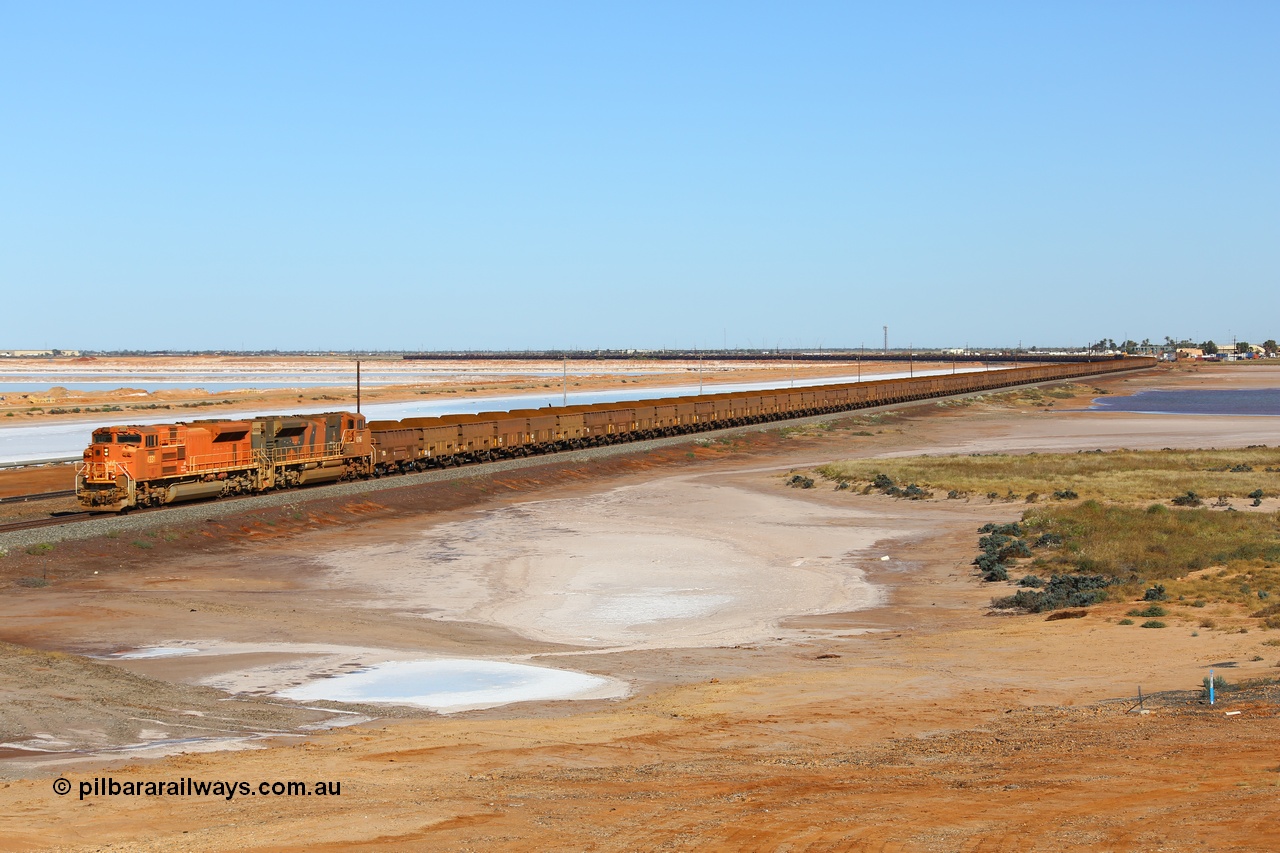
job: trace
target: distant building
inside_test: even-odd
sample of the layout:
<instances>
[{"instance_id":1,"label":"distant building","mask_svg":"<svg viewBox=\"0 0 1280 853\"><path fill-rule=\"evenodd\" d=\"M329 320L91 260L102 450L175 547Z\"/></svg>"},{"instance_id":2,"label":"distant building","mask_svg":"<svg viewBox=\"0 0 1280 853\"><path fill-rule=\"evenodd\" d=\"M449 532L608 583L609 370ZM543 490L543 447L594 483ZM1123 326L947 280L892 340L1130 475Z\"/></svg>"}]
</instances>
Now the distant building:
<instances>
[{"instance_id":1,"label":"distant building","mask_svg":"<svg viewBox=\"0 0 1280 853\"><path fill-rule=\"evenodd\" d=\"M64 356L77 357L81 354L79 350L59 350L53 349L51 350L0 350L0 357L11 358L46 357Z\"/></svg>"},{"instance_id":2,"label":"distant building","mask_svg":"<svg viewBox=\"0 0 1280 853\"><path fill-rule=\"evenodd\" d=\"M1177 348L1177 359L1204 359L1204 352L1202 348L1182 347Z\"/></svg>"},{"instance_id":3,"label":"distant building","mask_svg":"<svg viewBox=\"0 0 1280 853\"><path fill-rule=\"evenodd\" d=\"M1245 359L1261 358L1265 356L1265 349L1259 345L1238 343L1221 345L1219 349L1220 358L1230 361Z\"/></svg>"}]
</instances>

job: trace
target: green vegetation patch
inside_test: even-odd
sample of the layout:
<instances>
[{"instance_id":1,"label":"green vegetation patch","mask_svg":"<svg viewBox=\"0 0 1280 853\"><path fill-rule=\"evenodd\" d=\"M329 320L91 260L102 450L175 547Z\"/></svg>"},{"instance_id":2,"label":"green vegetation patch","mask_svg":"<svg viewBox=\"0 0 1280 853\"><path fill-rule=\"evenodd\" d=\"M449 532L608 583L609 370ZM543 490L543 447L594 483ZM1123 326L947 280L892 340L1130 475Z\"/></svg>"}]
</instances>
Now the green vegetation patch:
<instances>
[{"instance_id":1,"label":"green vegetation patch","mask_svg":"<svg viewBox=\"0 0 1280 853\"><path fill-rule=\"evenodd\" d=\"M895 483L914 483L927 490L976 495L1018 496L1036 493L1062 501L1077 497L1125 501L1168 500L1191 491L1202 496L1262 497L1274 493L1275 472L1280 470L1280 449L1258 447L1235 450L1186 450L1086 452L1068 454L978 455L842 461L820 466L817 473L828 480L870 485L880 476Z\"/></svg>"},{"instance_id":2,"label":"green vegetation patch","mask_svg":"<svg viewBox=\"0 0 1280 853\"><path fill-rule=\"evenodd\" d=\"M1038 386L1016 390L992 392L964 397L957 399L940 401L936 404L941 407L966 407L978 404L984 404L1005 407L1053 407L1056 401L1065 400L1083 396L1095 396L1107 393L1099 389L1071 383L1047 387Z\"/></svg>"},{"instance_id":3,"label":"green vegetation patch","mask_svg":"<svg viewBox=\"0 0 1280 853\"><path fill-rule=\"evenodd\" d=\"M1180 578L1192 572L1216 565L1253 565L1269 567L1280 564L1280 514L1171 509L1158 504L1145 509L1086 501L1080 504L1048 506L1028 511L1021 522L1030 534L1050 535L1062 541L1060 546L1044 553L1033 566L1053 571L1080 571L1102 574L1126 583ZM1162 595L1186 594L1186 590L1170 586Z\"/></svg>"},{"instance_id":4,"label":"green vegetation patch","mask_svg":"<svg viewBox=\"0 0 1280 853\"><path fill-rule=\"evenodd\" d=\"M1011 596L993 599L992 606L1038 612L1069 607L1086 607L1107 599L1141 599L1143 604L1128 611L1126 616L1150 619L1172 615L1187 615L1209 602L1237 604L1266 627L1280 628L1280 568L1280 513L1212 512L1206 509L1171 509L1162 505L1140 508L1087 501L1075 505L1057 504L1029 510L1014 524L989 524L978 530L980 553L972 563L986 582L1007 581L1016 570L1020 589ZM1201 627L1213 627L1212 620L1201 620Z\"/></svg>"}]
</instances>

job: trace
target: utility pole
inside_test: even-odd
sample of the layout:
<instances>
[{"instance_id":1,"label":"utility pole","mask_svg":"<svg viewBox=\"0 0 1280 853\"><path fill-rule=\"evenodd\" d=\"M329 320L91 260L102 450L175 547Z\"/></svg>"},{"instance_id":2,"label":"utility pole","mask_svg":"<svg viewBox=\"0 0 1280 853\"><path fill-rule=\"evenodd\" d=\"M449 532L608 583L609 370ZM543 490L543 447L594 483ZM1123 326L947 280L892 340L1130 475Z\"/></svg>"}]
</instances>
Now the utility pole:
<instances>
[{"instance_id":1,"label":"utility pole","mask_svg":"<svg viewBox=\"0 0 1280 853\"><path fill-rule=\"evenodd\" d=\"M361 363L358 358L356 361L356 404L357 414L361 413Z\"/></svg>"},{"instance_id":2,"label":"utility pole","mask_svg":"<svg viewBox=\"0 0 1280 853\"><path fill-rule=\"evenodd\" d=\"M858 377L858 381L861 382L861 364L865 349L865 342L861 342L860 351L859 357L857 363Z\"/></svg>"},{"instance_id":3,"label":"utility pole","mask_svg":"<svg viewBox=\"0 0 1280 853\"><path fill-rule=\"evenodd\" d=\"M887 332L888 328L886 324L884 327L883 325L884 345L883 343L884 350L884 354L887 355L887 351L888 347L887 342Z\"/></svg>"},{"instance_id":4,"label":"utility pole","mask_svg":"<svg viewBox=\"0 0 1280 853\"><path fill-rule=\"evenodd\" d=\"M909 343L909 377L913 377L913 343Z\"/></svg>"},{"instance_id":5,"label":"utility pole","mask_svg":"<svg viewBox=\"0 0 1280 853\"><path fill-rule=\"evenodd\" d=\"M564 354L562 364L563 377L562 382L562 406L567 406L567 355Z\"/></svg>"}]
</instances>

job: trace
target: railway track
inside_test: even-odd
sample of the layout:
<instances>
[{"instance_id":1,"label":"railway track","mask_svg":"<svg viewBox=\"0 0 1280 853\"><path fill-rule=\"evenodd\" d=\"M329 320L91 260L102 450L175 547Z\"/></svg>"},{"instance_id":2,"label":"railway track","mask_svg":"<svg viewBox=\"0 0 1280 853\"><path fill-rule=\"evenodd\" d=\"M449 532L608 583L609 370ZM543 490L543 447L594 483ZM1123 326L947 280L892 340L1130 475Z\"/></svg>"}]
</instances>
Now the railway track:
<instances>
[{"instance_id":1,"label":"railway track","mask_svg":"<svg viewBox=\"0 0 1280 853\"><path fill-rule=\"evenodd\" d=\"M0 505L5 504L31 502L67 497L73 497L76 493L74 489L58 491L0 497Z\"/></svg>"},{"instance_id":2,"label":"railway track","mask_svg":"<svg viewBox=\"0 0 1280 853\"><path fill-rule=\"evenodd\" d=\"M87 511L62 513L46 517L6 523L0 523L0 533L12 532L56 526L90 520L96 515Z\"/></svg>"}]
</instances>

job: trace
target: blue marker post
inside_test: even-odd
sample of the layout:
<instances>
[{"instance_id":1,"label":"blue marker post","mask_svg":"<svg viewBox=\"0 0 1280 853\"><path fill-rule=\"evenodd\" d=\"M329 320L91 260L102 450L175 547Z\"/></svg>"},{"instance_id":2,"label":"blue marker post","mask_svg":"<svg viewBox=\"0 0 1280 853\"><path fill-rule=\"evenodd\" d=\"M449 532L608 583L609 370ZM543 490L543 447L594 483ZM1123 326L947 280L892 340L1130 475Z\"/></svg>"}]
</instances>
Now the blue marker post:
<instances>
[{"instance_id":1,"label":"blue marker post","mask_svg":"<svg viewBox=\"0 0 1280 853\"><path fill-rule=\"evenodd\" d=\"M1214 687L1214 678L1212 669L1210 669L1209 678L1209 702L1212 706L1215 702Z\"/></svg>"}]
</instances>

